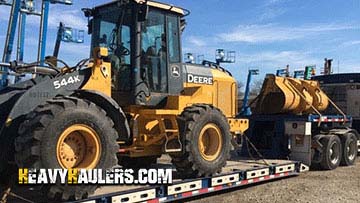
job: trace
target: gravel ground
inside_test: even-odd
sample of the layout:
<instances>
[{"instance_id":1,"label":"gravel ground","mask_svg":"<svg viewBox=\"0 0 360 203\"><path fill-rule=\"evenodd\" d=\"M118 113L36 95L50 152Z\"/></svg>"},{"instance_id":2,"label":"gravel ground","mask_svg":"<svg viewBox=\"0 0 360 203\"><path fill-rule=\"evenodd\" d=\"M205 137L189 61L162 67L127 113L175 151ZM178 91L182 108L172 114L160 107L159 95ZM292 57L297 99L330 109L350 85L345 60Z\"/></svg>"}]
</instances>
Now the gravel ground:
<instances>
[{"instance_id":1,"label":"gravel ground","mask_svg":"<svg viewBox=\"0 0 360 203\"><path fill-rule=\"evenodd\" d=\"M360 202L360 160L358 160L355 166L345 167L340 167L332 171L311 171L299 176L261 184L259 185L236 190L226 193L222 193L195 200L187 201L193 203L224 202L229 203L231 202L254 203L295 202L306 203L314 202L319 203L329 203Z\"/></svg>"}]
</instances>

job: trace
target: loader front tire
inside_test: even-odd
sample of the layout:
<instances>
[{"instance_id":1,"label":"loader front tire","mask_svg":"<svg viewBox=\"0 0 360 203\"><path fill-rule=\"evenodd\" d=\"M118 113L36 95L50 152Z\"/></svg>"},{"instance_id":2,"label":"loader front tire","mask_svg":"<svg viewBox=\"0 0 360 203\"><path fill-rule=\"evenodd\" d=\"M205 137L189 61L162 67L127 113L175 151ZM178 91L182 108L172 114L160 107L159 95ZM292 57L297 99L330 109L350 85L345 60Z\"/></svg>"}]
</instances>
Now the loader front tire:
<instances>
[{"instance_id":1,"label":"loader front tire","mask_svg":"<svg viewBox=\"0 0 360 203\"><path fill-rule=\"evenodd\" d=\"M181 178L189 178L203 176L210 176L217 173L220 173L222 168L226 165L226 161L230 156L231 143L230 128L226 118L219 109L208 105L194 105L185 109L181 116L180 120L185 121L181 134L184 149L183 153L170 155L172 156L172 162L175 166Z\"/></svg>"},{"instance_id":2,"label":"loader front tire","mask_svg":"<svg viewBox=\"0 0 360 203\"><path fill-rule=\"evenodd\" d=\"M18 135L17 131L19 127L23 120L23 118L21 118L11 123L11 126L4 129L3 136L1 140L0 141L0 185L9 185L16 180L17 176L17 168L15 163L14 162L14 141L15 139Z\"/></svg>"},{"instance_id":3,"label":"loader front tire","mask_svg":"<svg viewBox=\"0 0 360 203\"><path fill-rule=\"evenodd\" d=\"M110 169L118 164L116 154L119 148L116 142L118 136L113 122L107 115L105 111L90 101L73 97L57 97L38 107L31 113L27 116L27 120L19 127L19 136L15 141L15 160L19 168L52 169L56 169L60 168L67 169L73 168L96 169ZM95 191L97 187L96 185L78 185L74 186L66 184L50 185L40 187L41 191L48 195L49 199L68 200L72 200L84 198Z\"/></svg>"}]
</instances>

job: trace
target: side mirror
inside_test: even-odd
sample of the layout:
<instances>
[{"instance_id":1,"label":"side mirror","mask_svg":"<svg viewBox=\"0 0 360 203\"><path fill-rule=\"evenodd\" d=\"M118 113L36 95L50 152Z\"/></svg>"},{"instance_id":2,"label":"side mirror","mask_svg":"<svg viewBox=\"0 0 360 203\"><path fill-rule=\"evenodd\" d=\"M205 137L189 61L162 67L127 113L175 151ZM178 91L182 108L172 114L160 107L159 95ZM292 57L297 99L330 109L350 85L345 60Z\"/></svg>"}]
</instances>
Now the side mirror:
<instances>
[{"instance_id":1,"label":"side mirror","mask_svg":"<svg viewBox=\"0 0 360 203\"><path fill-rule=\"evenodd\" d=\"M89 8L83 8L81 9L83 12L85 17L87 17L88 21L88 26L87 24L88 30L88 34L92 34L92 25L93 21L94 20L90 19L94 14L94 10Z\"/></svg>"},{"instance_id":2,"label":"side mirror","mask_svg":"<svg viewBox=\"0 0 360 203\"><path fill-rule=\"evenodd\" d=\"M88 22L88 26L87 24L88 29L88 33L89 35L92 34L93 30L92 31L93 27L93 19L90 19Z\"/></svg>"},{"instance_id":3,"label":"side mirror","mask_svg":"<svg viewBox=\"0 0 360 203\"><path fill-rule=\"evenodd\" d=\"M138 8L138 20L139 22L143 22L147 20L148 19L149 7L148 5L144 4L140 4Z\"/></svg>"},{"instance_id":4,"label":"side mirror","mask_svg":"<svg viewBox=\"0 0 360 203\"><path fill-rule=\"evenodd\" d=\"M81 9L83 12L85 17L89 18L93 16L93 9L87 8L83 8Z\"/></svg>"}]
</instances>

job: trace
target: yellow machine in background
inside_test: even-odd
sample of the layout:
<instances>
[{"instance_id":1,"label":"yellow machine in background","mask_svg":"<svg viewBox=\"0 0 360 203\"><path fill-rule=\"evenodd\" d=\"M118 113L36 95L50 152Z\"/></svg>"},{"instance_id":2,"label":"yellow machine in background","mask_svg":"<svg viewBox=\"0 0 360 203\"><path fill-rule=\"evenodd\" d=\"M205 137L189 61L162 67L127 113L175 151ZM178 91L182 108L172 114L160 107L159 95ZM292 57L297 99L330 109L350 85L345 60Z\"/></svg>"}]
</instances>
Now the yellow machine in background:
<instances>
[{"instance_id":1,"label":"yellow machine in background","mask_svg":"<svg viewBox=\"0 0 360 203\"><path fill-rule=\"evenodd\" d=\"M281 113L304 114L315 113L323 111L327 108L329 104L329 100L325 93L320 89L319 82L315 81L298 79L286 77L281 77L270 74L267 75L263 84L262 89L258 98L257 104L254 112L258 114L276 114Z\"/></svg>"}]
</instances>

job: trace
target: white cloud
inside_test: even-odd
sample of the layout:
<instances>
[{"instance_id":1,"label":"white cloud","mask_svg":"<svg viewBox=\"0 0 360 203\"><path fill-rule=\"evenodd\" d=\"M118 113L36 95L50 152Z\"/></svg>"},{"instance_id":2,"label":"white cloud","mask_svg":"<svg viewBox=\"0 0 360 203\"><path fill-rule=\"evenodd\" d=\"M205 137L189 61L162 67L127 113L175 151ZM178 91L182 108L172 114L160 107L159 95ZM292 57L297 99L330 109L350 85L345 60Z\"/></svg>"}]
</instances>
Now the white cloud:
<instances>
[{"instance_id":1,"label":"white cloud","mask_svg":"<svg viewBox=\"0 0 360 203\"><path fill-rule=\"evenodd\" d=\"M260 52L252 54L244 53L238 53L237 60L238 66L255 67L260 69L261 74L274 73L277 68L285 68L286 65L290 65L290 71L292 72L296 70L304 70L304 67L308 65L316 65L317 72L319 75L323 68L324 64L322 59L316 56L316 52L309 52L290 50L283 51L268 51ZM360 72L360 60L356 58L341 58L334 57L333 68L334 74L339 72L343 73Z\"/></svg>"},{"instance_id":2,"label":"white cloud","mask_svg":"<svg viewBox=\"0 0 360 203\"><path fill-rule=\"evenodd\" d=\"M261 22L264 21L273 19L286 13L286 9L277 7L273 7L275 8L269 8L265 9L265 12L264 10L259 18Z\"/></svg>"},{"instance_id":3,"label":"white cloud","mask_svg":"<svg viewBox=\"0 0 360 203\"><path fill-rule=\"evenodd\" d=\"M90 45L84 44L66 43L62 43L61 48L61 52L68 54L73 54L84 55L88 56L90 52Z\"/></svg>"},{"instance_id":4,"label":"white cloud","mask_svg":"<svg viewBox=\"0 0 360 203\"><path fill-rule=\"evenodd\" d=\"M351 41L347 41L343 43L342 42L342 46L349 46L360 45L360 40L355 40Z\"/></svg>"},{"instance_id":5,"label":"white cloud","mask_svg":"<svg viewBox=\"0 0 360 203\"><path fill-rule=\"evenodd\" d=\"M302 67L306 65L313 64L317 63L317 59L313 58L310 52L306 52L298 51L286 50L288 51L271 51L261 52L253 54L239 53L238 62L240 63L251 64L255 64L259 65L266 66L270 64L273 66L275 65L278 66L284 66L284 67L288 64L294 67ZM274 68L276 67L271 67Z\"/></svg>"},{"instance_id":6,"label":"white cloud","mask_svg":"<svg viewBox=\"0 0 360 203\"><path fill-rule=\"evenodd\" d=\"M55 7L51 7L49 14L48 23L49 28L56 28L58 27L60 22L62 22L67 26L78 29L86 29L87 23L86 19L82 14L81 10L59 10L61 9ZM40 25L40 18L36 16L31 16L27 19L27 23L38 26Z\"/></svg>"},{"instance_id":7,"label":"white cloud","mask_svg":"<svg viewBox=\"0 0 360 203\"><path fill-rule=\"evenodd\" d=\"M193 36L191 36L187 38L187 42L193 46L201 47L206 46L206 43L204 39L199 37Z\"/></svg>"},{"instance_id":8,"label":"white cloud","mask_svg":"<svg viewBox=\"0 0 360 203\"><path fill-rule=\"evenodd\" d=\"M67 6L62 6L58 7L52 6L51 5L49 13L48 26L51 27L58 27L60 21L64 22L66 25L72 27L80 29L86 29L87 22L80 9L71 9L69 10ZM9 19L10 7L6 6L0 6L0 21L8 22ZM40 23L40 17L34 17L30 16L26 22L32 25L39 25Z\"/></svg>"},{"instance_id":9,"label":"white cloud","mask_svg":"<svg viewBox=\"0 0 360 203\"><path fill-rule=\"evenodd\" d=\"M264 5L266 6L270 6L276 4L282 3L287 1L289 0L267 0Z\"/></svg>"},{"instance_id":10,"label":"white cloud","mask_svg":"<svg viewBox=\"0 0 360 203\"><path fill-rule=\"evenodd\" d=\"M82 14L80 10L60 10L54 9L50 12L49 19L49 26L56 27L58 26L60 21L64 23L65 23L66 26L68 26L79 29L85 29L87 25L87 22L85 18Z\"/></svg>"},{"instance_id":11,"label":"white cloud","mask_svg":"<svg viewBox=\"0 0 360 203\"><path fill-rule=\"evenodd\" d=\"M298 26L281 26L273 24L264 24L266 25L258 24L251 25L241 25L231 32L224 34L218 35L220 39L229 42L245 42L254 43L261 42L265 43L267 42L286 41L291 40L300 39L311 36L328 32L336 31L345 30L357 29L357 27L352 25L342 24L317 24Z\"/></svg>"},{"instance_id":12,"label":"white cloud","mask_svg":"<svg viewBox=\"0 0 360 203\"><path fill-rule=\"evenodd\" d=\"M258 14L260 22L267 21L271 20L282 15L286 13L288 9L282 5L285 1L286 2L290 0L266 0L264 3L259 6L259 8L261 11L262 12Z\"/></svg>"}]
</instances>

